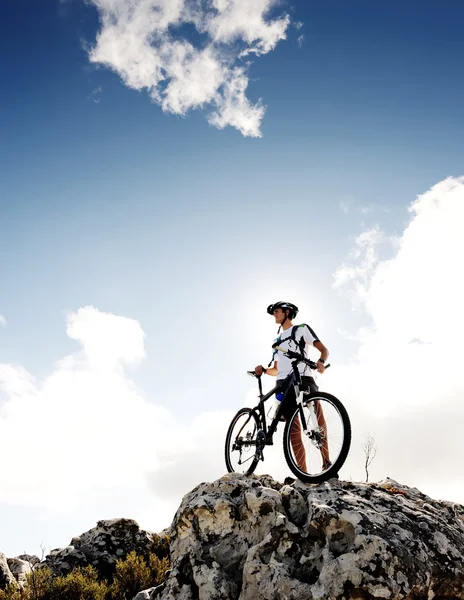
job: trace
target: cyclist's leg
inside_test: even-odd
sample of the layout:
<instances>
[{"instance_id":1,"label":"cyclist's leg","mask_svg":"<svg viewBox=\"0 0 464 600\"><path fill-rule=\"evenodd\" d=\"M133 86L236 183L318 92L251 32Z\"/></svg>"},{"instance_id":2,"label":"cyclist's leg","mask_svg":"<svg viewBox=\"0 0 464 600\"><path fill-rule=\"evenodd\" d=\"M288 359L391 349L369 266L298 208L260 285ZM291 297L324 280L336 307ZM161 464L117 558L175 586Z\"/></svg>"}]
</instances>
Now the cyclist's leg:
<instances>
[{"instance_id":1,"label":"cyclist's leg","mask_svg":"<svg viewBox=\"0 0 464 600\"><path fill-rule=\"evenodd\" d=\"M328 436L327 425L325 419L323 410L320 402L316 400L314 403L315 405L315 410L319 428L324 431L324 440L323 444L320 449L324 467L331 462L330 459L328 440Z\"/></svg>"},{"instance_id":2,"label":"cyclist's leg","mask_svg":"<svg viewBox=\"0 0 464 600\"><path fill-rule=\"evenodd\" d=\"M320 449L322 459L323 463L323 468L331 464L329 451L327 426L322 407L320 402L316 400L314 404L316 416L319 428L324 431L324 440L323 444ZM319 391L319 389L313 377L310 377L309 386L309 390L311 393Z\"/></svg>"},{"instance_id":3,"label":"cyclist's leg","mask_svg":"<svg viewBox=\"0 0 464 600\"><path fill-rule=\"evenodd\" d=\"M302 430L299 416L294 420L290 434L290 440L295 458L297 464L302 471L306 472L307 468L306 463L306 453L302 438ZM285 399L284 416L287 421L294 413L297 406L295 396L294 390L293 388L289 390L288 396Z\"/></svg>"},{"instance_id":4,"label":"cyclist's leg","mask_svg":"<svg viewBox=\"0 0 464 600\"><path fill-rule=\"evenodd\" d=\"M302 431L299 416L294 420L290 434L290 439L293 450L297 464L300 469L305 472L307 471L306 460L306 452L303 444L302 435Z\"/></svg>"}]
</instances>

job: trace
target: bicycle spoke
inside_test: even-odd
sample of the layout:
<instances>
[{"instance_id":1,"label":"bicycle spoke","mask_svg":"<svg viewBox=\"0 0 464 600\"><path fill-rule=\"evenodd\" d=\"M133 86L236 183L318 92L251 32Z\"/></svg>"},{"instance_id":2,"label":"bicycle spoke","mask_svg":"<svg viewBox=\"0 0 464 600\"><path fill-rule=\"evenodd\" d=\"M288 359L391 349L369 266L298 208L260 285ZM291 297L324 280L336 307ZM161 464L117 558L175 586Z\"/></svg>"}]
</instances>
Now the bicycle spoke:
<instances>
[{"instance_id":1,"label":"bicycle spoke","mask_svg":"<svg viewBox=\"0 0 464 600\"><path fill-rule=\"evenodd\" d=\"M255 469L258 461L257 442L257 436L259 425L257 418L253 412L249 409L244 408L239 411L232 421L226 437L225 450L225 455L226 465L229 472L237 472L247 474L251 474Z\"/></svg>"}]
</instances>

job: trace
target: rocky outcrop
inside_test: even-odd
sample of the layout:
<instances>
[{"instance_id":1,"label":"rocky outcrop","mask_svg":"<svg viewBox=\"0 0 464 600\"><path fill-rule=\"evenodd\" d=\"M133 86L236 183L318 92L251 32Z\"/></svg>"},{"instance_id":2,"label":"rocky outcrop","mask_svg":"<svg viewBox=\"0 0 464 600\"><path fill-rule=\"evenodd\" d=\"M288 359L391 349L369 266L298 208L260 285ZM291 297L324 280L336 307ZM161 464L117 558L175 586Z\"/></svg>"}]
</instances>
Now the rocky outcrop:
<instances>
[{"instance_id":1,"label":"rocky outcrop","mask_svg":"<svg viewBox=\"0 0 464 600\"><path fill-rule=\"evenodd\" d=\"M26 581L27 575L32 572L33 563L29 560L18 557L15 558L8 558L7 561L9 569L17 583L22 587Z\"/></svg>"},{"instance_id":2,"label":"rocky outcrop","mask_svg":"<svg viewBox=\"0 0 464 600\"><path fill-rule=\"evenodd\" d=\"M44 563L56 574L65 575L78 566L92 565L103 578L110 579L114 572L117 560L125 557L133 550L139 555L146 556L153 551L160 557L168 555L168 546L162 543L158 534L142 530L134 520L128 519L99 520L96 527L81 535L72 539L70 545L63 549L53 550L45 559Z\"/></svg>"},{"instance_id":3,"label":"rocky outcrop","mask_svg":"<svg viewBox=\"0 0 464 600\"><path fill-rule=\"evenodd\" d=\"M41 562L39 557L35 555L23 554L15 558L25 561L31 565L31 567L33 567Z\"/></svg>"},{"instance_id":4,"label":"rocky outcrop","mask_svg":"<svg viewBox=\"0 0 464 600\"><path fill-rule=\"evenodd\" d=\"M420 492L389 479L379 483L365 484L332 480L321 485L282 484L268 476L248 477L230 474L212 483L202 483L185 496L170 528L171 552L172 569L161 586L141 591L134 600L371 600L383 598L390 600L464 600L464 506L433 500ZM94 565L102 578L111 578L118 558L123 558L133 550L145 556L152 552L161 557L168 554L167 542L157 534L141 530L135 521L126 518L98 522L96 527L72 540L70 546L52 552L44 561L26 555L7 560L0 552L0 589L13 582L21 585L30 566L48 565L55 573L66 574L77 566Z\"/></svg>"},{"instance_id":5,"label":"rocky outcrop","mask_svg":"<svg viewBox=\"0 0 464 600\"><path fill-rule=\"evenodd\" d=\"M4 589L11 584L22 587L26 581L27 576L32 570L34 566L40 563L40 560L37 556L23 555L13 558L7 558L4 554L0 552L0 590Z\"/></svg>"},{"instance_id":6,"label":"rocky outcrop","mask_svg":"<svg viewBox=\"0 0 464 600\"><path fill-rule=\"evenodd\" d=\"M147 558L152 552L160 558L167 557L169 553L168 539L155 533L142 530L135 521L128 519L99 520L96 527L72 539L70 545L62 549L54 549L42 562L38 557L25 554L14 558L7 558L0 552L0 590L5 588L10 583L23 586L28 574L34 569L48 566L55 575L66 575L75 568L91 565L96 569L99 577L111 581L118 558L124 559L130 552L134 551L139 555Z\"/></svg>"},{"instance_id":7,"label":"rocky outcrop","mask_svg":"<svg viewBox=\"0 0 464 600\"><path fill-rule=\"evenodd\" d=\"M365 600L383 598L393 600L439 600L464 599L464 506L432 500L414 488L409 488L388 479L378 484L360 484L334 480L318 485L283 485L268 477L251 477L228 475L215 482L201 484L184 498L171 527L171 556L173 567L164 585L140 593L136 600L292 600Z\"/></svg>"},{"instance_id":8,"label":"rocky outcrop","mask_svg":"<svg viewBox=\"0 0 464 600\"><path fill-rule=\"evenodd\" d=\"M0 589L4 589L8 585L15 582L15 579L9 568L6 556L0 551Z\"/></svg>"}]
</instances>

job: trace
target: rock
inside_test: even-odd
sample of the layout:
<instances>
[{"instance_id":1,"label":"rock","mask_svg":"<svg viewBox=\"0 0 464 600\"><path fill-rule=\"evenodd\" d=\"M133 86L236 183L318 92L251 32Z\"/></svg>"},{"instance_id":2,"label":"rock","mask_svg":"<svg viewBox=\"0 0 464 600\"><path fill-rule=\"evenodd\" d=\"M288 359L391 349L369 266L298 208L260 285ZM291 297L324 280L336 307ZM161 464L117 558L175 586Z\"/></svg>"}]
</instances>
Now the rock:
<instances>
[{"instance_id":1,"label":"rock","mask_svg":"<svg viewBox=\"0 0 464 600\"><path fill-rule=\"evenodd\" d=\"M20 585L22 587L26 581L27 575L32 572L32 564L29 560L24 560L18 557L14 558L8 558L7 560L8 566L15 579Z\"/></svg>"},{"instance_id":2,"label":"rock","mask_svg":"<svg viewBox=\"0 0 464 600\"><path fill-rule=\"evenodd\" d=\"M212 483L201 484L185 496L170 528L172 569L163 585L140 593L136 600L362 600L384 598L390 600L464 600L464 506L433 500L420 492L389 479L377 484L361 484L334 480L318 485L307 485L297 482L292 486L285 486L267 477L246 477L231 473Z\"/></svg>"},{"instance_id":3,"label":"rock","mask_svg":"<svg viewBox=\"0 0 464 600\"><path fill-rule=\"evenodd\" d=\"M34 566L40 563L41 562L39 557L35 555L24 554L19 556L15 558L17 558L21 560L23 560L27 562L32 566Z\"/></svg>"},{"instance_id":4,"label":"rock","mask_svg":"<svg viewBox=\"0 0 464 600\"><path fill-rule=\"evenodd\" d=\"M10 584L15 583L15 579L9 568L6 556L0 552L0 589L5 589L6 586Z\"/></svg>"},{"instance_id":5,"label":"rock","mask_svg":"<svg viewBox=\"0 0 464 600\"><path fill-rule=\"evenodd\" d=\"M168 548L160 548L158 534L141 530L137 523L130 519L99 520L96 527L71 540L70 545L66 548L53 550L45 559L44 563L55 573L65 575L78 566L93 565L101 577L112 578L117 560L126 557L132 550L145 557L151 552L155 552L159 556L168 556Z\"/></svg>"},{"instance_id":6,"label":"rock","mask_svg":"<svg viewBox=\"0 0 464 600\"><path fill-rule=\"evenodd\" d=\"M135 596L134 600L150 600L154 593L156 588L152 588L140 592Z\"/></svg>"}]
</instances>

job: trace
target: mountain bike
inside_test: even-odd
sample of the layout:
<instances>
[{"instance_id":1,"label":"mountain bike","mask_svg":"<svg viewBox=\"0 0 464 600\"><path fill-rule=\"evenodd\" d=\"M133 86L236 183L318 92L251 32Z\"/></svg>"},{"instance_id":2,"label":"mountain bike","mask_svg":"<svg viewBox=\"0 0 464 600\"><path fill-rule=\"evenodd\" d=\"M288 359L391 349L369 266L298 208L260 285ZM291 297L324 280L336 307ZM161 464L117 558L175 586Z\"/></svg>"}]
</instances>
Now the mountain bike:
<instances>
[{"instance_id":1,"label":"mountain bike","mask_svg":"<svg viewBox=\"0 0 464 600\"><path fill-rule=\"evenodd\" d=\"M261 376L256 375L254 371L246 372L258 380L259 402L255 408L241 408L232 420L226 436L225 447L225 461L228 472L238 472L249 475L254 472L260 460L264 460L264 449L266 445L273 445L273 435L282 419L286 400L292 387L295 393L296 409L290 417L287 415L283 437L283 448L286 461L293 474L300 480L306 483L319 483L336 476L346 459L351 445L351 427L348 414L342 403L334 396L326 392L310 391L305 386L298 368L298 363L304 363L313 370L317 368L316 363L295 352L277 346L277 350L284 352L292 360L292 372L267 393L263 395ZM268 428L264 403L275 394L281 391L284 395Z\"/></svg>"}]
</instances>

